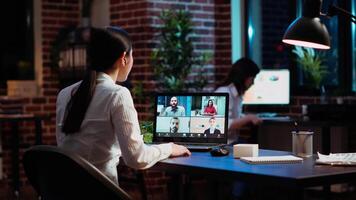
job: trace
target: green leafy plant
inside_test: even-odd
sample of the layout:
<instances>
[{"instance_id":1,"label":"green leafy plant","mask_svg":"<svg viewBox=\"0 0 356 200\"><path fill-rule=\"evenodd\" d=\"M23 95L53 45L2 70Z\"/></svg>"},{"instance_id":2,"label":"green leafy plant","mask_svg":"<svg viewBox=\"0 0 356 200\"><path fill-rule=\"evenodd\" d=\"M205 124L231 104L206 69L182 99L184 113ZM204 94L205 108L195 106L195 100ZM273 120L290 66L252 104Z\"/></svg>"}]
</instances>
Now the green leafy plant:
<instances>
[{"instance_id":1,"label":"green leafy plant","mask_svg":"<svg viewBox=\"0 0 356 200\"><path fill-rule=\"evenodd\" d=\"M313 88L320 89L323 80L327 74L328 72L327 67L323 64L323 60L324 54L315 51L314 49L297 46L296 46L294 50L291 51L297 55L297 61L301 66L306 76L307 84Z\"/></svg>"},{"instance_id":2,"label":"green leafy plant","mask_svg":"<svg viewBox=\"0 0 356 200\"><path fill-rule=\"evenodd\" d=\"M140 126L141 134L143 135L143 139L145 143L152 143L153 135L153 122L151 121L140 121Z\"/></svg>"},{"instance_id":3,"label":"green leafy plant","mask_svg":"<svg viewBox=\"0 0 356 200\"><path fill-rule=\"evenodd\" d=\"M152 52L151 59L151 63L154 68L154 72L159 86L158 90L165 91L176 92L191 89L200 90L207 84L207 80L204 77L205 70L203 66L211 59L211 53L203 53L199 55L194 54L193 44L191 37L193 31L192 26L191 17L188 12L181 10L179 11L163 11L160 16L160 18L163 22L163 26L158 29L160 29L160 33L159 37L160 41L157 48ZM192 71L194 67L194 75L193 80L187 82L187 78Z\"/></svg>"}]
</instances>

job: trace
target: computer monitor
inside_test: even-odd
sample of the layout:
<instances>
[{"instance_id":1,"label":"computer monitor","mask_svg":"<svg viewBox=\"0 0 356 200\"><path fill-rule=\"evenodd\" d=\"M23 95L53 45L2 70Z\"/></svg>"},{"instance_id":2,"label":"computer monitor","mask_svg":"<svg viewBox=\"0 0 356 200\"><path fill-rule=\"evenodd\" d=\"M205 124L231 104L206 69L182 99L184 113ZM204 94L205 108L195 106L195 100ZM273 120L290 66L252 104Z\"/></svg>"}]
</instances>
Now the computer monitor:
<instances>
[{"instance_id":1,"label":"computer monitor","mask_svg":"<svg viewBox=\"0 0 356 200\"><path fill-rule=\"evenodd\" d=\"M288 69L262 69L257 75L252 86L246 91L243 97L243 105L282 105L289 104L290 100L290 73Z\"/></svg>"}]
</instances>

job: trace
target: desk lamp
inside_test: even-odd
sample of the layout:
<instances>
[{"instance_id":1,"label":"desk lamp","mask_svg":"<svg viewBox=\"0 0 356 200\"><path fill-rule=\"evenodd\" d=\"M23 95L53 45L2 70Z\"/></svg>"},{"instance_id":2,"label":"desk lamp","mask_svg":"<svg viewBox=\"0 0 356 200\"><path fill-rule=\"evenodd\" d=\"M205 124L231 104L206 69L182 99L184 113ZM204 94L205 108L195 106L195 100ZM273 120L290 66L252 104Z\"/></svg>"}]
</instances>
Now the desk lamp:
<instances>
[{"instance_id":1,"label":"desk lamp","mask_svg":"<svg viewBox=\"0 0 356 200\"><path fill-rule=\"evenodd\" d=\"M301 46L318 49L330 49L330 37L325 25L320 21L320 16L325 16L330 18L336 15L340 15L348 18L354 23L356 23L356 16L354 16L350 13L345 10L338 7L334 5L330 5L326 14L320 12L322 0L305 0L303 6L303 14L292 22L286 30L282 40L285 43L298 46Z\"/></svg>"}]
</instances>

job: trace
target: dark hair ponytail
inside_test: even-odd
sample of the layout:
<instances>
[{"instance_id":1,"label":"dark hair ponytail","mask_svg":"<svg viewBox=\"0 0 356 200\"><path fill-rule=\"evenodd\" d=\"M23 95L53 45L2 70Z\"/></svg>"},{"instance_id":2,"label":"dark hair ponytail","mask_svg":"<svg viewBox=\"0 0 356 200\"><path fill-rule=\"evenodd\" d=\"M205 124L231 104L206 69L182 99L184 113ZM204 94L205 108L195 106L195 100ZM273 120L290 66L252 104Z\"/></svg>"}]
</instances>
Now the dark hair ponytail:
<instances>
[{"instance_id":1,"label":"dark hair ponytail","mask_svg":"<svg viewBox=\"0 0 356 200\"><path fill-rule=\"evenodd\" d=\"M85 115L95 91L97 75L97 72L101 72L112 68L119 56L124 52L130 52L132 48L131 40L126 31L118 27L107 27L106 29L90 28L90 38L87 49L87 53L89 58L89 64L84 78L78 88L72 96L66 107L66 112L62 129L65 134L72 134L79 131L83 120L84 120Z\"/></svg>"},{"instance_id":2,"label":"dark hair ponytail","mask_svg":"<svg viewBox=\"0 0 356 200\"><path fill-rule=\"evenodd\" d=\"M90 103L94 93L96 84L96 71L90 70L91 71L87 71L84 78L79 86L77 90L71 98L67 105L66 110L66 114L62 131L67 134L71 134L76 132L79 131L80 127L85 115L87 109Z\"/></svg>"}]
</instances>

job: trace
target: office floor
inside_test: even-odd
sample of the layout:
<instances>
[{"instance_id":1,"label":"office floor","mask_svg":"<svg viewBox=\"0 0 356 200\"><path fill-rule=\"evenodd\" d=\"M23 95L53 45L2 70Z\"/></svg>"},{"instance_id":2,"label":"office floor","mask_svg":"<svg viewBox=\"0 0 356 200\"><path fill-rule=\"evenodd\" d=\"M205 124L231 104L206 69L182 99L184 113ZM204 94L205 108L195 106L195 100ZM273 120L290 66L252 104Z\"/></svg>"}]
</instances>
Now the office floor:
<instances>
[{"instance_id":1,"label":"office floor","mask_svg":"<svg viewBox=\"0 0 356 200\"><path fill-rule=\"evenodd\" d=\"M11 187L7 184L0 180L0 200L38 200L37 194L36 193L32 187L32 186L29 185L21 186L19 194L19 195L17 198L14 194ZM129 186L124 189L134 198L132 199L142 199L142 198L139 191L135 188Z\"/></svg>"}]
</instances>

